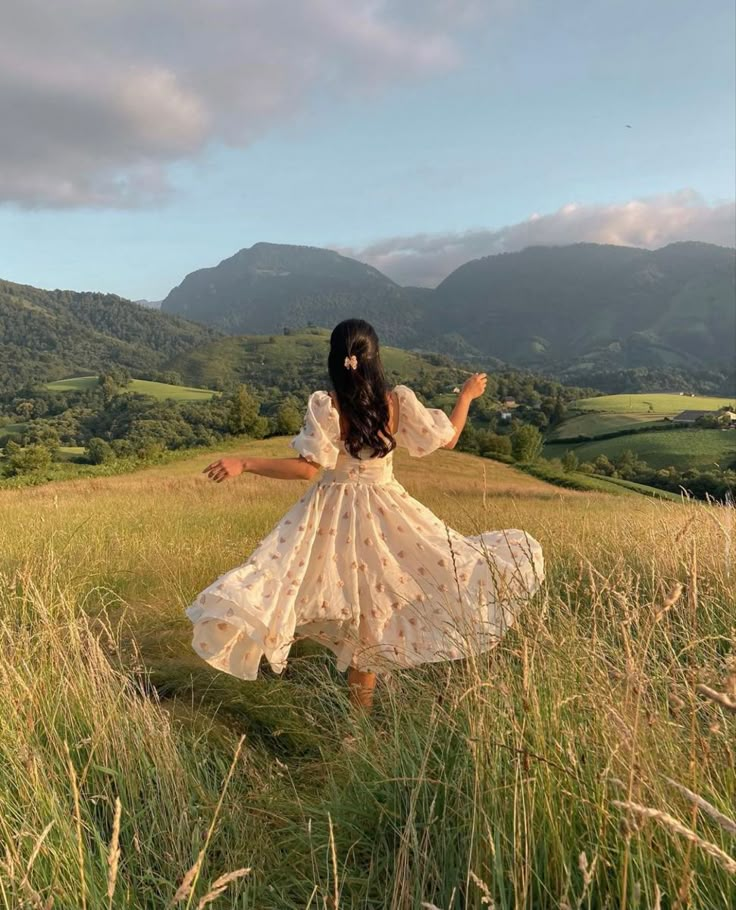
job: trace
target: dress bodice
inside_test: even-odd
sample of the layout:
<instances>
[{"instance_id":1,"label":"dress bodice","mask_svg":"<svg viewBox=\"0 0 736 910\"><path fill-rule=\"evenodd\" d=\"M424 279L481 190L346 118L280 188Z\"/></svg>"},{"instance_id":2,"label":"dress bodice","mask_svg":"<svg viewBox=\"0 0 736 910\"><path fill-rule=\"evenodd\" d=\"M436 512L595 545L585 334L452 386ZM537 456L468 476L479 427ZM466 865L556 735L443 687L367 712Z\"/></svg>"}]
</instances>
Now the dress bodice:
<instances>
[{"instance_id":1,"label":"dress bodice","mask_svg":"<svg viewBox=\"0 0 736 910\"><path fill-rule=\"evenodd\" d=\"M342 447L336 458L335 466L324 471L321 483L386 483L392 481L394 477L393 468L393 452L383 457L370 457L370 449L364 449L365 456L357 459Z\"/></svg>"}]
</instances>

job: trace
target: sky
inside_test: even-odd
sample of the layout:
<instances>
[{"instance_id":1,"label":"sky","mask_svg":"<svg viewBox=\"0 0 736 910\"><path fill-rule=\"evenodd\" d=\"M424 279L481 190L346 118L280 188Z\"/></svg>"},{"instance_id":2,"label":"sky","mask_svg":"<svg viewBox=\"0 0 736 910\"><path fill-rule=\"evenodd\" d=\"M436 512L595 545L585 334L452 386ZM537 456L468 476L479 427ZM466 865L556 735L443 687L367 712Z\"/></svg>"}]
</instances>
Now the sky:
<instances>
[{"instance_id":1,"label":"sky","mask_svg":"<svg viewBox=\"0 0 736 910\"><path fill-rule=\"evenodd\" d=\"M371 0L64 0L4 0L0 21L0 277L41 287L108 291L134 299L159 300L189 272L213 264L258 241L325 246L371 263L402 284L434 285L466 260L539 243L605 242L653 248L678 240L699 240L732 246L736 243L736 20L733 0L607 0Z\"/></svg>"}]
</instances>

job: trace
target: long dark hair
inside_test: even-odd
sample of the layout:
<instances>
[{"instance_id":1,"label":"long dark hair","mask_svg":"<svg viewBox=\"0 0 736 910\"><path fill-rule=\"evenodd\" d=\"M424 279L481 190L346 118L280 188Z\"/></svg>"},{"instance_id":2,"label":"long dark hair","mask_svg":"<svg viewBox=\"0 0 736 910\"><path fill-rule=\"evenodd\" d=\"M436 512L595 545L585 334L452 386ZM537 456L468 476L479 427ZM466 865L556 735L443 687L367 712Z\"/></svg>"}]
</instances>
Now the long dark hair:
<instances>
[{"instance_id":1,"label":"long dark hair","mask_svg":"<svg viewBox=\"0 0 736 910\"><path fill-rule=\"evenodd\" d=\"M370 324L360 319L348 319L339 323L331 333L328 369L341 414L345 418L346 426L345 446L351 455L358 458L362 448L369 448L373 450L371 457L384 457L396 447L396 442L389 429L388 387L380 355L378 335Z\"/></svg>"}]
</instances>

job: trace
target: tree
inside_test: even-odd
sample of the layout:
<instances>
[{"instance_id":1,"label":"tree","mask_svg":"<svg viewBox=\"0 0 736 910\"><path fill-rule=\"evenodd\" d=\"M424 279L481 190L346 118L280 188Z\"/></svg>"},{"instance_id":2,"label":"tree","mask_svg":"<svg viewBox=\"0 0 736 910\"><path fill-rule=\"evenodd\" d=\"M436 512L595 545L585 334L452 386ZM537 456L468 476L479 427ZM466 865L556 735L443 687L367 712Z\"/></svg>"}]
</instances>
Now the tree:
<instances>
[{"instance_id":1,"label":"tree","mask_svg":"<svg viewBox=\"0 0 736 910\"><path fill-rule=\"evenodd\" d=\"M99 378L99 385L102 393L103 401L107 403L118 393L119 389L118 383L112 374L101 374Z\"/></svg>"},{"instance_id":2,"label":"tree","mask_svg":"<svg viewBox=\"0 0 736 910\"><path fill-rule=\"evenodd\" d=\"M549 417L549 422L551 426L557 426L565 419L566 411L560 395L558 395L555 402L553 409Z\"/></svg>"},{"instance_id":3,"label":"tree","mask_svg":"<svg viewBox=\"0 0 736 910\"><path fill-rule=\"evenodd\" d=\"M716 413L699 416L694 422L696 427L715 429L719 428L722 418Z\"/></svg>"},{"instance_id":4,"label":"tree","mask_svg":"<svg viewBox=\"0 0 736 910\"><path fill-rule=\"evenodd\" d=\"M22 449L8 458L8 472L11 476L38 473L48 469L51 463L51 453L46 447L40 444L35 444Z\"/></svg>"},{"instance_id":5,"label":"tree","mask_svg":"<svg viewBox=\"0 0 736 910\"><path fill-rule=\"evenodd\" d=\"M630 448L619 454L613 461L616 470L620 477L627 479L631 479L644 468L647 468L646 463L641 462Z\"/></svg>"},{"instance_id":6,"label":"tree","mask_svg":"<svg viewBox=\"0 0 736 910\"><path fill-rule=\"evenodd\" d=\"M275 432L279 435L294 435L298 433L301 427L302 421L302 415L292 400L286 400L279 406L276 416Z\"/></svg>"},{"instance_id":7,"label":"tree","mask_svg":"<svg viewBox=\"0 0 736 910\"><path fill-rule=\"evenodd\" d=\"M541 410L534 410L528 411L525 409L523 416L530 424L544 430L548 425L549 422L546 414Z\"/></svg>"},{"instance_id":8,"label":"tree","mask_svg":"<svg viewBox=\"0 0 736 910\"><path fill-rule=\"evenodd\" d=\"M115 459L115 454L112 448L108 442L98 437L92 437L86 446L85 455L89 463L94 464L101 464L110 462Z\"/></svg>"},{"instance_id":9,"label":"tree","mask_svg":"<svg viewBox=\"0 0 736 910\"><path fill-rule=\"evenodd\" d=\"M16 413L25 420L29 420L34 410L34 403L30 400L25 399L17 402L15 408Z\"/></svg>"},{"instance_id":10,"label":"tree","mask_svg":"<svg viewBox=\"0 0 736 910\"><path fill-rule=\"evenodd\" d=\"M562 468L565 473L570 473L576 471L579 466L579 460L576 454L571 450L567 450L562 459Z\"/></svg>"},{"instance_id":11,"label":"tree","mask_svg":"<svg viewBox=\"0 0 736 910\"><path fill-rule=\"evenodd\" d=\"M4 450L5 456L9 459L22 451L22 447L19 443L12 439L7 441Z\"/></svg>"},{"instance_id":12,"label":"tree","mask_svg":"<svg viewBox=\"0 0 736 910\"><path fill-rule=\"evenodd\" d=\"M486 457L501 456L511 457L512 453L512 443L509 435L500 435L483 430L479 430L477 437L480 454Z\"/></svg>"},{"instance_id":13,"label":"tree","mask_svg":"<svg viewBox=\"0 0 736 910\"><path fill-rule=\"evenodd\" d=\"M245 385L240 385L231 401L228 416L228 428L232 434L238 435L250 432L254 426L259 415L259 404L256 398Z\"/></svg>"},{"instance_id":14,"label":"tree","mask_svg":"<svg viewBox=\"0 0 736 910\"><path fill-rule=\"evenodd\" d=\"M458 447L463 451L478 454L480 450L479 447L479 431L474 428L470 423L467 422L458 440Z\"/></svg>"},{"instance_id":15,"label":"tree","mask_svg":"<svg viewBox=\"0 0 736 910\"><path fill-rule=\"evenodd\" d=\"M47 421L39 419L31 422L24 436L24 442L31 444L39 443L46 447L53 455L59 447L61 443L58 431L54 426Z\"/></svg>"},{"instance_id":16,"label":"tree","mask_svg":"<svg viewBox=\"0 0 736 910\"><path fill-rule=\"evenodd\" d=\"M592 464L595 473L607 476L614 476L616 473L616 468L605 454L599 454L594 460Z\"/></svg>"},{"instance_id":17,"label":"tree","mask_svg":"<svg viewBox=\"0 0 736 910\"><path fill-rule=\"evenodd\" d=\"M524 425L515 429L511 435L512 454L515 461L530 463L536 461L539 457L541 453L543 444L541 434L537 428L529 425Z\"/></svg>"}]
</instances>

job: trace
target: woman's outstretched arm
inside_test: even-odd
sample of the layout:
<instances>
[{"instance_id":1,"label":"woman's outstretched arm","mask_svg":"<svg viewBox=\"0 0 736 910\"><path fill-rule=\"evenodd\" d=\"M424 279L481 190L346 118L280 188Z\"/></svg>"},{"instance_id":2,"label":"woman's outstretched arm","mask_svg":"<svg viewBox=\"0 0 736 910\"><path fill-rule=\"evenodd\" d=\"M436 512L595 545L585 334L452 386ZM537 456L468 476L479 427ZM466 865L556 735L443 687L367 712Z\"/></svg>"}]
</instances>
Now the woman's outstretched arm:
<instances>
[{"instance_id":1,"label":"woman's outstretched arm","mask_svg":"<svg viewBox=\"0 0 736 910\"><path fill-rule=\"evenodd\" d=\"M302 457L266 458L243 458L226 456L204 467L203 472L218 483L246 472L278 479L297 480L311 480L320 470L319 466Z\"/></svg>"},{"instance_id":2,"label":"woman's outstretched arm","mask_svg":"<svg viewBox=\"0 0 736 910\"><path fill-rule=\"evenodd\" d=\"M474 373L464 384L449 419L455 427L455 436L445 444L444 448L454 449L459 438L467 422L468 411L472 400L484 394L487 382L487 373Z\"/></svg>"}]
</instances>

